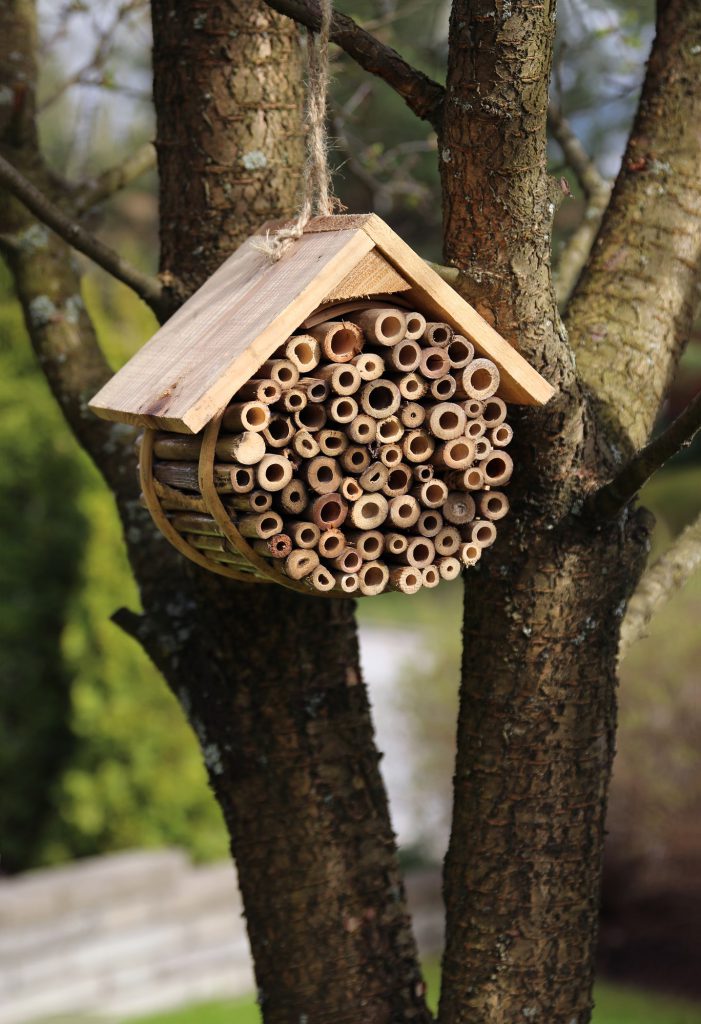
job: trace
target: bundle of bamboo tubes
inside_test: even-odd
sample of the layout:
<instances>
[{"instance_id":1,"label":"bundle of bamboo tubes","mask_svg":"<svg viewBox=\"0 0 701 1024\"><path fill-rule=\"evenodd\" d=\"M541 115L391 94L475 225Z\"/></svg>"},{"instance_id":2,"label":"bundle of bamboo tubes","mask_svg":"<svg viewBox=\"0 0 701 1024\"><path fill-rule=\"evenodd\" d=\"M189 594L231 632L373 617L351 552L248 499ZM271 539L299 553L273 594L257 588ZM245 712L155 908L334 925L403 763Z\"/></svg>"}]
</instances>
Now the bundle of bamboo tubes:
<instances>
[{"instance_id":1,"label":"bundle of bamboo tubes","mask_svg":"<svg viewBox=\"0 0 701 1024\"><path fill-rule=\"evenodd\" d=\"M293 335L236 393L227 408L198 436L148 431L148 452L142 444L141 479L147 505L164 533L195 561L229 575L252 580L275 579L299 590L372 596L392 589L409 595L455 577L478 562L484 549L494 543L497 523L510 508L503 488L512 476L512 460L506 450L513 436L504 401L496 396L500 373L490 360L476 356L472 343L444 323L429 323L421 313L379 305L325 321Z\"/></svg>"}]
</instances>

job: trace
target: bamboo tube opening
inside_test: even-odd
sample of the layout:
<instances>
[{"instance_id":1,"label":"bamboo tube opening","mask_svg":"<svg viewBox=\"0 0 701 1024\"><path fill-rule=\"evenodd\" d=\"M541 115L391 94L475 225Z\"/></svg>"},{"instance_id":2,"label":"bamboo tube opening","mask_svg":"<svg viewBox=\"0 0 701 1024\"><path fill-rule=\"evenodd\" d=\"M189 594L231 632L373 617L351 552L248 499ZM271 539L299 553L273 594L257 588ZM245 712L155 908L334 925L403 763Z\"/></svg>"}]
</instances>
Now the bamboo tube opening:
<instances>
[{"instance_id":1,"label":"bamboo tube opening","mask_svg":"<svg viewBox=\"0 0 701 1024\"><path fill-rule=\"evenodd\" d=\"M443 517L438 513L432 510L428 510L421 513L417 522L417 530L422 536L434 538L439 532L443 525Z\"/></svg>"},{"instance_id":2,"label":"bamboo tube opening","mask_svg":"<svg viewBox=\"0 0 701 1024\"><path fill-rule=\"evenodd\" d=\"M344 469L352 473L361 473L370 464L370 455L367 448L356 446L351 446L341 455L341 463Z\"/></svg>"},{"instance_id":3,"label":"bamboo tube opening","mask_svg":"<svg viewBox=\"0 0 701 1024\"><path fill-rule=\"evenodd\" d=\"M477 467L472 467L466 471L462 479L463 487L467 490L479 490L484 484L484 475L481 469Z\"/></svg>"},{"instance_id":4,"label":"bamboo tube opening","mask_svg":"<svg viewBox=\"0 0 701 1024\"><path fill-rule=\"evenodd\" d=\"M254 473L252 468L245 466L238 466L230 470L232 471L230 476L232 489L235 493L242 494L253 490L255 481Z\"/></svg>"},{"instance_id":5,"label":"bamboo tube opening","mask_svg":"<svg viewBox=\"0 0 701 1024\"><path fill-rule=\"evenodd\" d=\"M383 358L374 353L363 353L353 358L353 364L360 374L361 380L366 381L371 381L381 377L385 369L385 364Z\"/></svg>"},{"instance_id":6,"label":"bamboo tube opening","mask_svg":"<svg viewBox=\"0 0 701 1024\"><path fill-rule=\"evenodd\" d=\"M485 404L476 399L468 399L463 404L463 408L468 418L473 419L482 416L484 405Z\"/></svg>"},{"instance_id":7,"label":"bamboo tube opening","mask_svg":"<svg viewBox=\"0 0 701 1024\"><path fill-rule=\"evenodd\" d=\"M460 556L461 560L466 567L472 566L481 558L482 548L473 543L464 543L460 549Z\"/></svg>"},{"instance_id":8,"label":"bamboo tube opening","mask_svg":"<svg viewBox=\"0 0 701 1024\"><path fill-rule=\"evenodd\" d=\"M447 352L451 367L454 369L463 369L474 357L474 346L465 338L459 335L455 335L447 348Z\"/></svg>"},{"instance_id":9,"label":"bamboo tube opening","mask_svg":"<svg viewBox=\"0 0 701 1024\"><path fill-rule=\"evenodd\" d=\"M323 402L327 399L329 392L329 385L325 380L319 379L309 379L306 389L307 397L310 402L317 403Z\"/></svg>"},{"instance_id":10,"label":"bamboo tube opening","mask_svg":"<svg viewBox=\"0 0 701 1024\"><path fill-rule=\"evenodd\" d=\"M395 443L389 443L383 445L379 453L380 461L390 469L402 461L402 451L400 446Z\"/></svg>"},{"instance_id":11,"label":"bamboo tube opening","mask_svg":"<svg viewBox=\"0 0 701 1024\"><path fill-rule=\"evenodd\" d=\"M326 413L322 405L316 403L307 405L306 407L294 413L294 420L297 426L311 432L315 432L321 429L325 425L326 419Z\"/></svg>"},{"instance_id":12,"label":"bamboo tube opening","mask_svg":"<svg viewBox=\"0 0 701 1024\"><path fill-rule=\"evenodd\" d=\"M283 396L283 404L286 411L293 412L305 407L308 401L307 395L299 388L293 387L285 392Z\"/></svg>"},{"instance_id":13,"label":"bamboo tube opening","mask_svg":"<svg viewBox=\"0 0 701 1024\"><path fill-rule=\"evenodd\" d=\"M447 498L448 494L448 490L447 486L443 481L436 479L432 479L426 483L422 484L420 488L422 503L430 508L436 508L441 506Z\"/></svg>"},{"instance_id":14,"label":"bamboo tube opening","mask_svg":"<svg viewBox=\"0 0 701 1024\"><path fill-rule=\"evenodd\" d=\"M348 512L348 507L339 493L328 493L322 495L315 500L312 506L312 518L315 524L323 531L340 527L345 520Z\"/></svg>"},{"instance_id":15,"label":"bamboo tube opening","mask_svg":"<svg viewBox=\"0 0 701 1024\"><path fill-rule=\"evenodd\" d=\"M257 466L257 478L260 488L273 492L282 490L290 481L292 477L292 465L281 456L266 455Z\"/></svg>"},{"instance_id":16,"label":"bamboo tube opening","mask_svg":"<svg viewBox=\"0 0 701 1024\"><path fill-rule=\"evenodd\" d=\"M440 582L440 576L437 569L434 565L430 565L422 569L421 573L423 586L424 586L430 589L437 587Z\"/></svg>"},{"instance_id":17,"label":"bamboo tube opening","mask_svg":"<svg viewBox=\"0 0 701 1024\"><path fill-rule=\"evenodd\" d=\"M338 372L333 375L331 379L331 388L339 395L347 396L352 394L359 389L361 380L360 376L356 368L352 366L339 368Z\"/></svg>"},{"instance_id":18,"label":"bamboo tube opening","mask_svg":"<svg viewBox=\"0 0 701 1024\"><path fill-rule=\"evenodd\" d=\"M435 446L433 441L425 432L416 430L418 431L413 431L404 438L402 447L406 458L410 461L415 462L419 462L428 460L434 451Z\"/></svg>"},{"instance_id":19,"label":"bamboo tube opening","mask_svg":"<svg viewBox=\"0 0 701 1024\"><path fill-rule=\"evenodd\" d=\"M359 585L361 592L367 596L373 596L383 591L389 578L389 571L386 566L379 562L366 562L361 568L358 574Z\"/></svg>"},{"instance_id":20,"label":"bamboo tube opening","mask_svg":"<svg viewBox=\"0 0 701 1024\"><path fill-rule=\"evenodd\" d=\"M492 396L497 391L500 381L498 368L488 359L476 359L463 370L462 377L462 386L468 397L483 400Z\"/></svg>"},{"instance_id":21,"label":"bamboo tube opening","mask_svg":"<svg viewBox=\"0 0 701 1024\"><path fill-rule=\"evenodd\" d=\"M301 481L293 480L282 489L281 496L281 502L285 511L294 514L298 514L304 511L308 501L308 497L306 489Z\"/></svg>"},{"instance_id":22,"label":"bamboo tube opening","mask_svg":"<svg viewBox=\"0 0 701 1024\"><path fill-rule=\"evenodd\" d=\"M417 341L422 337L427 326L425 318L417 312L412 312L406 314L406 323L405 336L407 339Z\"/></svg>"},{"instance_id":23,"label":"bamboo tube opening","mask_svg":"<svg viewBox=\"0 0 701 1024\"><path fill-rule=\"evenodd\" d=\"M399 390L392 382L382 379L365 384L361 393L361 404L365 413L377 419L386 417L395 413L399 406L401 397Z\"/></svg>"},{"instance_id":24,"label":"bamboo tube opening","mask_svg":"<svg viewBox=\"0 0 701 1024\"><path fill-rule=\"evenodd\" d=\"M491 442L485 437L480 437L475 443L475 459L478 461L482 461L489 455L492 450Z\"/></svg>"},{"instance_id":25,"label":"bamboo tube opening","mask_svg":"<svg viewBox=\"0 0 701 1024\"><path fill-rule=\"evenodd\" d=\"M307 578L314 589L323 592L327 592L333 590L335 586L335 579L331 572L323 566L318 565Z\"/></svg>"},{"instance_id":26,"label":"bamboo tube opening","mask_svg":"<svg viewBox=\"0 0 701 1024\"><path fill-rule=\"evenodd\" d=\"M381 525L387 517L388 509L388 502L381 494L376 493L369 495L364 495L355 502L350 513L353 525L362 530L373 529Z\"/></svg>"},{"instance_id":27,"label":"bamboo tube opening","mask_svg":"<svg viewBox=\"0 0 701 1024\"><path fill-rule=\"evenodd\" d=\"M262 490L258 490L252 492L249 496L249 506L253 511L260 512L268 511L272 504L272 496L268 493Z\"/></svg>"},{"instance_id":28,"label":"bamboo tube opening","mask_svg":"<svg viewBox=\"0 0 701 1024\"><path fill-rule=\"evenodd\" d=\"M391 469L390 469L385 483L382 489L384 494L389 497L396 497L407 493L411 485L412 475L408 466L401 464Z\"/></svg>"},{"instance_id":29,"label":"bamboo tube opening","mask_svg":"<svg viewBox=\"0 0 701 1024\"><path fill-rule=\"evenodd\" d=\"M428 538L420 537L410 539L405 556L408 564L420 569L425 567L431 563L435 556L435 548L433 542Z\"/></svg>"},{"instance_id":30,"label":"bamboo tube opening","mask_svg":"<svg viewBox=\"0 0 701 1024\"><path fill-rule=\"evenodd\" d=\"M428 420L430 429L435 436L443 440L449 440L460 436L466 429L466 416L460 406L455 403L442 402L435 406L429 414Z\"/></svg>"},{"instance_id":31,"label":"bamboo tube opening","mask_svg":"<svg viewBox=\"0 0 701 1024\"><path fill-rule=\"evenodd\" d=\"M496 491L493 491L484 493L479 500L479 509L482 515L488 519L494 521L502 518L509 512L509 503L507 498L502 492Z\"/></svg>"},{"instance_id":32,"label":"bamboo tube opening","mask_svg":"<svg viewBox=\"0 0 701 1024\"><path fill-rule=\"evenodd\" d=\"M430 391L433 397L440 401L445 401L453 397L456 391L457 385L455 378L450 374L449 374L434 380L430 386Z\"/></svg>"},{"instance_id":33,"label":"bamboo tube opening","mask_svg":"<svg viewBox=\"0 0 701 1024\"><path fill-rule=\"evenodd\" d=\"M336 460L328 456L320 455L309 461L305 467L308 485L319 494L325 494L335 491L341 482L341 474Z\"/></svg>"},{"instance_id":34,"label":"bamboo tube opening","mask_svg":"<svg viewBox=\"0 0 701 1024\"><path fill-rule=\"evenodd\" d=\"M364 491L372 493L381 490L387 481L389 472L387 467L380 462L375 462L366 468L360 476L360 485Z\"/></svg>"},{"instance_id":35,"label":"bamboo tube opening","mask_svg":"<svg viewBox=\"0 0 701 1024\"><path fill-rule=\"evenodd\" d=\"M460 545L460 534L457 528L453 526L444 526L435 537L434 542L437 552L441 555L447 556L455 553L458 549Z\"/></svg>"},{"instance_id":36,"label":"bamboo tube opening","mask_svg":"<svg viewBox=\"0 0 701 1024\"><path fill-rule=\"evenodd\" d=\"M409 372L413 371L419 366L421 358L421 350L418 344L411 340L406 339L399 342L391 351L389 357L391 363L394 368L400 371Z\"/></svg>"},{"instance_id":37,"label":"bamboo tube opening","mask_svg":"<svg viewBox=\"0 0 701 1024\"><path fill-rule=\"evenodd\" d=\"M334 456L338 455L348 447L349 443L347 435L341 431L323 430L318 435L320 449L323 454L329 456Z\"/></svg>"},{"instance_id":38,"label":"bamboo tube opening","mask_svg":"<svg viewBox=\"0 0 701 1024\"><path fill-rule=\"evenodd\" d=\"M425 419L426 413L422 405L416 402L409 401L400 411L399 415L402 422L405 427L414 428L421 426Z\"/></svg>"},{"instance_id":39,"label":"bamboo tube opening","mask_svg":"<svg viewBox=\"0 0 701 1024\"><path fill-rule=\"evenodd\" d=\"M363 491L359 483L353 477L348 477L343 480L341 486L341 495L348 501L355 501L362 496Z\"/></svg>"},{"instance_id":40,"label":"bamboo tube opening","mask_svg":"<svg viewBox=\"0 0 701 1024\"><path fill-rule=\"evenodd\" d=\"M474 521L470 533L471 540L482 548L490 546L496 538L497 532L496 528L492 522L488 521Z\"/></svg>"},{"instance_id":41,"label":"bamboo tube opening","mask_svg":"<svg viewBox=\"0 0 701 1024\"><path fill-rule=\"evenodd\" d=\"M450 363L447 355L444 350L437 348L429 348L422 351L420 363L420 368L423 375L428 378L432 379L445 376L450 371Z\"/></svg>"},{"instance_id":42,"label":"bamboo tube opening","mask_svg":"<svg viewBox=\"0 0 701 1024\"><path fill-rule=\"evenodd\" d=\"M503 423L507 414L507 410L506 403L500 398L493 396L484 402L484 406L482 412L482 417L488 427L496 427Z\"/></svg>"},{"instance_id":43,"label":"bamboo tube opening","mask_svg":"<svg viewBox=\"0 0 701 1024\"><path fill-rule=\"evenodd\" d=\"M252 378L243 385L237 392L235 397L240 401L255 400L268 405L272 404L281 398L282 391L279 385L271 379L263 380ZM224 420L222 426L226 426Z\"/></svg>"},{"instance_id":44,"label":"bamboo tube opening","mask_svg":"<svg viewBox=\"0 0 701 1024\"><path fill-rule=\"evenodd\" d=\"M294 436L292 444L294 449L297 454L304 458L310 459L319 454L320 450L319 444L307 430L299 430Z\"/></svg>"},{"instance_id":45,"label":"bamboo tube opening","mask_svg":"<svg viewBox=\"0 0 701 1024\"><path fill-rule=\"evenodd\" d=\"M405 594L414 594L421 588L422 584L421 574L416 570L409 567L404 567L390 570L390 588Z\"/></svg>"},{"instance_id":46,"label":"bamboo tube opening","mask_svg":"<svg viewBox=\"0 0 701 1024\"><path fill-rule=\"evenodd\" d=\"M343 363L348 362L361 351L363 344L363 336L361 330L353 323L346 321L329 321L327 323L311 329L311 333L321 341L323 355L332 362Z\"/></svg>"},{"instance_id":47,"label":"bamboo tube opening","mask_svg":"<svg viewBox=\"0 0 701 1024\"><path fill-rule=\"evenodd\" d=\"M319 556L314 550L304 550L294 549L287 557L284 564L284 571L292 579L299 580L310 574L319 564Z\"/></svg>"},{"instance_id":48,"label":"bamboo tube opening","mask_svg":"<svg viewBox=\"0 0 701 1024\"><path fill-rule=\"evenodd\" d=\"M378 530L368 530L355 533L350 535L350 539L355 546L355 549L358 553L363 561L371 561L377 559L383 552L385 541L385 535Z\"/></svg>"},{"instance_id":49,"label":"bamboo tube opening","mask_svg":"<svg viewBox=\"0 0 701 1024\"><path fill-rule=\"evenodd\" d=\"M294 427L291 421L286 417L282 415L276 415L271 418L269 423L263 432L263 436L270 447L279 448L285 447L291 441L294 434Z\"/></svg>"},{"instance_id":50,"label":"bamboo tube opening","mask_svg":"<svg viewBox=\"0 0 701 1024\"><path fill-rule=\"evenodd\" d=\"M482 463L482 469L485 480L490 486L505 484L511 477L513 469L513 462L510 456L504 450L497 452L493 452L486 457Z\"/></svg>"},{"instance_id":51,"label":"bamboo tube opening","mask_svg":"<svg viewBox=\"0 0 701 1024\"><path fill-rule=\"evenodd\" d=\"M418 502L412 495L404 495L392 499L389 505L389 515L392 523L397 527L401 529L406 529L414 525L418 520L420 514L420 510Z\"/></svg>"},{"instance_id":52,"label":"bamboo tube opening","mask_svg":"<svg viewBox=\"0 0 701 1024\"><path fill-rule=\"evenodd\" d=\"M437 465L443 465L450 469L467 469L475 456L475 446L463 436L448 440L434 453L433 462Z\"/></svg>"},{"instance_id":53,"label":"bamboo tube opening","mask_svg":"<svg viewBox=\"0 0 701 1024\"><path fill-rule=\"evenodd\" d=\"M457 525L465 525L475 517L475 503L473 499L470 495L457 491L453 491L449 493L443 507L443 513L444 517L449 523Z\"/></svg>"},{"instance_id":54,"label":"bamboo tube opening","mask_svg":"<svg viewBox=\"0 0 701 1024\"><path fill-rule=\"evenodd\" d=\"M321 533L319 528L316 524L308 522L299 522L290 525L289 530L295 544L298 548L309 549L316 547L320 537Z\"/></svg>"},{"instance_id":55,"label":"bamboo tube opening","mask_svg":"<svg viewBox=\"0 0 701 1024\"><path fill-rule=\"evenodd\" d=\"M261 540L254 543L254 550L259 552L268 554L271 558L280 559L285 558L290 554L292 546L290 537L285 534L278 534L265 540Z\"/></svg>"},{"instance_id":56,"label":"bamboo tube opening","mask_svg":"<svg viewBox=\"0 0 701 1024\"><path fill-rule=\"evenodd\" d=\"M309 373L318 364L320 356L320 346L318 341L311 336L302 336L291 340L286 347L286 356L297 368L302 373Z\"/></svg>"},{"instance_id":57,"label":"bamboo tube opening","mask_svg":"<svg viewBox=\"0 0 701 1024\"><path fill-rule=\"evenodd\" d=\"M412 372L405 375L399 380L398 385L401 397L405 398L414 404L416 404L415 400L420 399L427 389L426 382L421 379L417 374Z\"/></svg>"},{"instance_id":58,"label":"bamboo tube opening","mask_svg":"<svg viewBox=\"0 0 701 1024\"><path fill-rule=\"evenodd\" d=\"M342 424L350 423L358 414L358 407L357 402L352 398L347 396L345 397L338 397L332 400L330 407L330 412L333 419Z\"/></svg>"},{"instance_id":59,"label":"bamboo tube opening","mask_svg":"<svg viewBox=\"0 0 701 1024\"><path fill-rule=\"evenodd\" d=\"M424 483L433 478L434 472L432 465L424 464L415 465L413 468L413 476L419 483Z\"/></svg>"},{"instance_id":60,"label":"bamboo tube opening","mask_svg":"<svg viewBox=\"0 0 701 1024\"><path fill-rule=\"evenodd\" d=\"M447 346L453 338L454 333L451 327L444 323L427 323L424 333L424 337L430 345L437 346Z\"/></svg>"},{"instance_id":61,"label":"bamboo tube opening","mask_svg":"<svg viewBox=\"0 0 701 1024\"><path fill-rule=\"evenodd\" d=\"M347 547L342 552L333 558L333 564L335 568L344 573L350 574L354 574L358 572L362 566L362 559L357 550L351 547Z\"/></svg>"},{"instance_id":62,"label":"bamboo tube opening","mask_svg":"<svg viewBox=\"0 0 701 1024\"><path fill-rule=\"evenodd\" d=\"M475 441L484 435L486 430L486 426L483 420L481 418L477 419L473 419L468 422L465 429L465 435Z\"/></svg>"},{"instance_id":63,"label":"bamboo tube opening","mask_svg":"<svg viewBox=\"0 0 701 1024\"><path fill-rule=\"evenodd\" d=\"M242 403L234 403L226 410L223 420L223 424L226 429L251 431L256 432L261 431L268 426L271 416L269 407L258 400Z\"/></svg>"},{"instance_id":64,"label":"bamboo tube opening","mask_svg":"<svg viewBox=\"0 0 701 1024\"><path fill-rule=\"evenodd\" d=\"M348 594L353 593L358 589L359 583L357 575L353 574L343 574L338 577L335 590L336 589Z\"/></svg>"},{"instance_id":65,"label":"bamboo tube opening","mask_svg":"<svg viewBox=\"0 0 701 1024\"><path fill-rule=\"evenodd\" d=\"M242 536L247 537L257 537L264 540L281 533L283 525L281 517L276 513L270 511L259 515L241 516L238 520L237 527Z\"/></svg>"},{"instance_id":66,"label":"bamboo tube opening","mask_svg":"<svg viewBox=\"0 0 701 1024\"><path fill-rule=\"evenodd\" d=\"M324 532L321 536L318 543L318 550L321 557L331 559L335 558L341 554L346 544L344 535L339 529L335 528Z\"/></svg>"},{"instance_id":67,"label":"bamboo tube opening","mask_svg":"<svg viewBox=\"0 0 701 1024\"><path fill-rule=\"evenodd\" d=\"M396 442L404 435L404 428L397 416L391 415L379 421L377 427L376 436L382 444L391 444Z\"/></svg>"},{"instance_id":68,"label":"bamboo tube opening","mask_svg":"<svg viewBox=\"0 0 701 1024\"><path fill-rule=\"evenodd\" d=\"M352 440L360 444L368 444L376 437L377 424L376 420L364 413L360 413L349 425L348 432Z\"/></svg>"},{"instance_id":69,"label":"bamboo tube opening","mask_svg":"<svg viewBox=\"0 0 701 1024\"><path fill-rule=\"evenodd\" d=\"M440 576L443 580L450 581L455 579L460 575L461 567L459 560L456 558L448 556L439 560L437 564Z\"/></svg>"},{"instance_id":70,"label":"bamboo tube opening","mask_svg":"<svg viewBox=\"0 0 701 1024\"><path fill-rule=\"evenodd\" d=\"M277 359L268 361L261 366L257 372L257 376L265 378L269 377L280 386L282 390L291 387L296 384L299 378L299 371L292 361L288 359Z\"/></svg>"},{"instance_id":71,"label":"bamboo tube opening","mask_svg":"<svg viewBox=\"0 0 701 1024\"><path fill-rule=\"evenodd\" d=\"M406 535L402 533L391 532L385 535L385 543L388 553L395 555L399 555L406 551L408 544L408 539Z\"/></svg>"},{"instance_id":72,"label":"bamboo tube opening","mask_svg":"<svg viewBox=\"0 0 701 1024\"><path fill-rule=\"evenodd\" d=\"M491 439L493 446L501 448L507 446L513 438L513 430L509 424L502 424L499 426L494 428L491 433Z\"/></svg>"},{"instance_id":73,"label":"bamboo tube opening","mask_svg":"<svg viewBox=\"0 0 701 1024\"><path fill-rule=\"evenodd\" d=\"M370 309L354 314L352 320L363 330L369 341L384 346L393 346L403 339L406 331L406 316L402 311L397 309L378 308Z\"/></svg>"}]
</instances>

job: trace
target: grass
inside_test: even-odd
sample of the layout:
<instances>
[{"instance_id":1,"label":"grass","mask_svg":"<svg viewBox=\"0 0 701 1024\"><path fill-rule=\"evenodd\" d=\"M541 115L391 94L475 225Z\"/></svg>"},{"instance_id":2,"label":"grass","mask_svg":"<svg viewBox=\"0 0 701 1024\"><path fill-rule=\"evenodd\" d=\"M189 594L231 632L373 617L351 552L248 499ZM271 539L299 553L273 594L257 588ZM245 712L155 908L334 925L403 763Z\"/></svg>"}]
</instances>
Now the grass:
<instances>
[{"instance_id":1,"label":"grass","mask_svg":"<svg viewBox=\"0 0 701 1024\"><path fill-rule=\"evenodd\" d=\"M596 1006L593 1017L593 1024L701 1024L701 1005L696 1005L673 998L608 984L599 984L595 994ZM257 1006L252 997L235 1000L208 1003L164 1014L142 1018L129 1024L260 1024L260 1017ZM434 1009L438 990L438 972L436 967L427 972L427 981L429 988L429 1001Z\"/></svg>"}]
</instances>

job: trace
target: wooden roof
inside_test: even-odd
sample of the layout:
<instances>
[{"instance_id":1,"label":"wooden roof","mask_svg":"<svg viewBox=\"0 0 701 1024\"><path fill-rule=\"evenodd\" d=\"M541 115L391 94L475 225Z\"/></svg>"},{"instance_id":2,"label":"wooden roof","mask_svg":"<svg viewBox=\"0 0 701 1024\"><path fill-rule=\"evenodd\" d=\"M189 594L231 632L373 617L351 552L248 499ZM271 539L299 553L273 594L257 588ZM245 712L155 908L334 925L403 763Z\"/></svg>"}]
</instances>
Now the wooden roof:
<instances>
[{"instance_id":1,"label":"wooden roof","mask_svg":"<svg viewBox=\"0 0 701 1024\"><path fill-rule=\"evenodd\" d=\"M261 235L248 239L93 398L89 408L105 419L187 433L196 433L226 404L234 393L316 308L325 301L398 291L426 315L448 323L473 342L478 352L494 361L501 373L500 395L507 401L524 404L545 404L555 391L523 357L376 215L322 217L311 221L303 236L275 264L257 248Z\"/></svg>"}]
</instances>

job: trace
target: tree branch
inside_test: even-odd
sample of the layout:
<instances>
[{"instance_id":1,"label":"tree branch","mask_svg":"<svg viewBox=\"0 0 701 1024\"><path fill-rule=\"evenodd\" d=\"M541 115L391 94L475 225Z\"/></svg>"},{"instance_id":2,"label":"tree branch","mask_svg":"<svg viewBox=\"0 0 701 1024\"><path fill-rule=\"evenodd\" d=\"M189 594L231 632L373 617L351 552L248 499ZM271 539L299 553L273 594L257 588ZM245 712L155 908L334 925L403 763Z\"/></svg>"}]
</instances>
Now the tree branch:
<instances>
[{"instance_id":1,"label":"tree branch","mask_svg":"<svg viewBox=\"0 0 701 1024\"><path fill-rule=\"evenodd\" d=\"M172 305L172 287L167 288L156 278L145 274L132 266L116 252L89 233L80 225L67 216L43 193L2 156L0 156L0 182L38 218L72 246L90 258L113 276L131 288L161 317Z\"/></svg>"},{"instance_id":2,"label":"tree branch","mask_svg":"<svg viewBox=\"0 0 701 1024\"><path fill-rule=\"evenodd\" d=\"M76 197L73 209L78 217L94 206L110 197L130 184L156 165L156 152L152 143L148 141L119 164L106 170L92 180L72 187Z\"/></svg>"},{"instance_id":3,"label":"tree branch","mask_svg":"<svg viewBox=\"0 0 701 1024\"><path fill-rule=\"evenodd\" d=\"M442 86L408 63L393 49L362 28L350 17L334 11L331 29L331 39L366 71L382 79L402 97L410 109L420 118L427 121L439 132L445 91ZM317 31L320 24L320 8L317 0L265 0L270 7L309 29Z\"/></svg>"},{"instance_id":4,"label":"tree branch","mask_svg":"<svg viewBox=\"0 0 701 1024\"><path fill-rule=\"evenodd\" d=\"M701 428L701 391L686 408L661 434L642 449L621 469L614 479L592 495L585 504L585 512L599 518L612 518L635 496L650 477L683 448L688 446Z\"/></svg>"},{"instance_id":5,"label":"tree branch","mask_svg":"<svg viewBox=\"0 0 701 1024\"><path fill-rule=\"evenodd\" d=\"M644 574L628 605L627 611L622 625L618 659L622 660L636 641L644 637L651 619L683 586L701 565L701 513L675 540L670 547Z\"/></svg>"},{"instance_id":6,"label":"tree branch","mask_svg":"<svg viewBox=\"0 0 701 1024\"><path fill-rule=\"evenodd\" d=\"M551 99L548 112L548 124L552 134L560 146L568 164L574 172L586 199L584 215L580 224L569 238L559 257L554 284L559 307L565 306L588 257L610 199L611 185L599 172L559 107Z\"/></svg>"}]
</instances>

